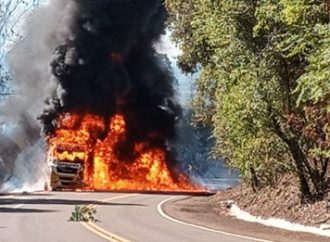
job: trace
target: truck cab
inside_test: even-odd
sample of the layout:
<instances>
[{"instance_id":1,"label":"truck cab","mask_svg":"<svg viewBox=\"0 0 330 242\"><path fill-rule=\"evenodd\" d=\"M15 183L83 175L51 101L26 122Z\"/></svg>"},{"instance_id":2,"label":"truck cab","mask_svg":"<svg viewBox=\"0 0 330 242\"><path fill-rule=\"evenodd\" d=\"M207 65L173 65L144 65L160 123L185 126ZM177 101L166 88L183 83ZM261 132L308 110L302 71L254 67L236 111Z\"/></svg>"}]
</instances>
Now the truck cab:
<instances>
[{"instance_id":1,"label":"truck cab","mask_svg":"<svg viewBox=\"0 0 330 242\"><path fill-rule=\"evenodd\" d=\"M67 189L72 190L81 189L83 186L83 174L85 162L87 154L86 148L84 145L80 145L73 143L63 142L61 143L57 143L51 144L48 154L47 160L50 168L50 186L53 191Z\"/></svg>"}]
</instances>

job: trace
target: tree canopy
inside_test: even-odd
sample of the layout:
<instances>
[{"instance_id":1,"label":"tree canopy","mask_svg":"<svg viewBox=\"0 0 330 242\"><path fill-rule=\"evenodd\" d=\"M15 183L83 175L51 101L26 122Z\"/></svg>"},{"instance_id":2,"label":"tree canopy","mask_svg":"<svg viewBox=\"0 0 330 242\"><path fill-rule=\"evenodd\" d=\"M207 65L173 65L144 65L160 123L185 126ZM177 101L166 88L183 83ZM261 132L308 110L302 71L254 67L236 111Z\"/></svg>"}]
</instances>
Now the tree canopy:
<instances>
[{"instance_id":1,"label":"tree canopy","mask_svg":"<svg viewBox=\"0 0 330 242\"><path fill-rule=\"evenodd\" d=\"M230 164L239 168L243 177L251 183L254 190L263 185L275 184L277 175L293 170L299 178L302 197L321 198L329 186L330 128L330 1L326 0L252 0L230 0L226 1L202 0L167 0L166 4L169 11L169 25L172 31L172 37L183 51L177 62L185 72L200 72L196 85L196 94L194 98L195 122L212 127L216 143L214 150L214 155L225 156Z\"/></svg>"}]
</instances>

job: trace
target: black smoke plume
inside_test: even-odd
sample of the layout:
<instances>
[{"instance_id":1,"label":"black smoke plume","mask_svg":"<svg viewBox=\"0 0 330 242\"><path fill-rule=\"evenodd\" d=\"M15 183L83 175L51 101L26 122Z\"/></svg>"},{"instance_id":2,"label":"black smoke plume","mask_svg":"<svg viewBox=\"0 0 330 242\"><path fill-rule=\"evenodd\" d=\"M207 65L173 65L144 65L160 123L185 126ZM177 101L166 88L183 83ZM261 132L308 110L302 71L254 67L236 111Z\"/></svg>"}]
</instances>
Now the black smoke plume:
<instances>
[{"instance_id":1,"label":"black smoke plume","mask_svg":"<svg viewBox=\"0 0 330 242\"><path fill-rule=\"evenodd\" d=\"M175 135L175 123L179 110L178 106L173 99L174 91L172 86L173 77L165 67L159 55L155 52L154 44L164 32L166 17L166 11L162 0L110 0L106 1L88 0L68 1L66 16L71 20L64 41L56 47L51 65L51 74L58 85L57 89L47 101L49 106L40 117L45 134L52 134L57 127L56 117L63 113L88 113L100 115L106 119L119 112L126 116L127 135L126 140L118 144L118 155L131 154L134 142L142 140L150 142L151 145L164 146L167 141L173 139Z\"/></svg>"},{"instance_id":2,"label":"black smoke plume","mask_svg":"<svg viewBox=\"0 0 330 242\"><path fill-rule=\"evenodd\" d=\"M42 134L51 135L57 127L57 118L63 112L92 113L108 118L118 112L125 114L127 129L127 140L118 145L119 154L128 154L134 142L140 140L148 140L151 144L167 147L166 143L175 137L174 124L180 109L174 100L173 79L160 57L155 51L153 45L164 31L166 16L163 0L51 0L48 4L39 7L27 18L23 27L23 38L14 46L9 55L9 63L18 93L8 98L0 107L0 189L5 179L12 185L19 177L21 184L28 181L36 181L43 174L47 174L46 157L46 148L39 133L40 128ZM35 119L39 115L39 122Z\"/></svg>"}]
</instances>

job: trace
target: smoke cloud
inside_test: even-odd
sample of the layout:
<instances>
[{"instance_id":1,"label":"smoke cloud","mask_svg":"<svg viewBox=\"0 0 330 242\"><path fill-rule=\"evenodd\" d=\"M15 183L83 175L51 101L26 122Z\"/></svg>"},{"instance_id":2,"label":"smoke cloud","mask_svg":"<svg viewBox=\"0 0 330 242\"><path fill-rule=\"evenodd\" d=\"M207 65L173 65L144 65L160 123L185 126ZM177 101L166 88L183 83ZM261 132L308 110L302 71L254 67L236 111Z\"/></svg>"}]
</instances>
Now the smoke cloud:
<instances>
[{"instance_id":1,"label":"smoke cloud","mask_svg":"<svg viewBox=\"0 0 330 242\"><path fill-rule=\"evenodd\" d=\"M87 113L99 115L106 119L119 112L125 115L127 130L127 137L124 142L118 145L118 154L131 154L134 143L138 141L149 141L150 145L163 146L175 136L175 121L179 111L179 106L174 102L173 77L164 66L161 56L157 54L154 48L154 44L165 31L166 11L162 0L96 1L79 0L75 1L68 1L63 14L69 21L64 30L57 33L63 38L62 43L56 47L51 64L52 81L58 85L47 101L48 106L40 117L45 134L52 134L58 125L56 121L58 115L66 112L82 114ZM150 134L156 134L156 136L150 137Z\"/></svg>"},{"instance_id":2,"label":"smoke cloud","mask_svg":"<svg viewBox=\"0 0 330 242\"><path fill-rule=\"evenodd\" d=\"M47 6L39 8L28 18L23 39L18 43L10 54L10 62L13 75L17 83L17 95L10 97L1 108L1 117L6 124L0 136L1 143L0 158L0 182L23 172L16 167L21 164L23 153L29 158L27 165L33 163L45 168L45 158L40 158L46 149L39 131L50 136L58 125L56 121L59 115L66 112L95 114L107 118L119 112L126 116L127 138L118 148L121 154L129 154L134 142L147 140L153 145L167 147L167 143L175 138L175 125L180 109L174 98L173 76L164 66L161 56L156 53L154 44L164 32L166 17L166 11L162 0L53 0ZM28 176L25 172L26 179L35 179L39 174L31 172ZM32 155L31 147L39 146ZM35 121L38 115L39 123ZM174 159L168 160L175 163ZM157 136L151 136L155 132Z\"/></svg>"},{"instance_id":3,"label":"smoke cloud","mask_svg":"<svg viewBox=\"0 0 330 242\"><path fill-rule=\"evenodd\" d=\"M47 177L47 167L45 155L45 145L40 130L41 127L36 118L41 111L44 105L44 101L51 91L55 89L55 84L49 81L51 76L49 70L49 63L53 54L54 48L64 40L59 36L53 34L63 21L61 17L65 5L63 1L52 1L52 5L36 9L33 13L26 17L22 30L24 38L18 40L16 45L14 45L7 56L10 66L10 70L14 80L13 86L14 94L1 101L0 106L0 191L5 190L12 190L23 186L23 184L32 184L42 180L46 181Z\"/></svg>"}]
</instances>

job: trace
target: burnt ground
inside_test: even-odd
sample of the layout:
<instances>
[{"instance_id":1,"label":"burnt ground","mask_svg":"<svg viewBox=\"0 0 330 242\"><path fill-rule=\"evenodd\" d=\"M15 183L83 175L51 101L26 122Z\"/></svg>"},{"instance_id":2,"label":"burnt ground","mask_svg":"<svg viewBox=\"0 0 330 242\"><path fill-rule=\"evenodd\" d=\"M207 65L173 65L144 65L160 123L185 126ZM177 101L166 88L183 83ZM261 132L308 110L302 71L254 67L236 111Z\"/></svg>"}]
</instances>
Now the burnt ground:
<instances>
[{"instance_id":1,"label":"burnt ground","mask_svg":"<svg viewBox=\"0 0 330 242\"><path fill-rule=\"evenodd\" d=\"M260 216L265 218L270 217L282 218L292 222L308 225L317 226L323 223L330 224L329 197L326 197L323 201L312 204L300 204L299 191L296 185L296 181L292 176L287 176L280 181L278 187L274 189L265 188L257 193L254 193L248 188L243 185L220 192L212 196L206 197L190 197L169 202L165 204L164 209L166 213L180 220L218 230L242 235L282 242L329 242L330 238L318 236L307 233L292 232L236 219L229 215L229 209L228 200L234 201L242 209L254 215Z\"/></svg>"}]
</instances>

